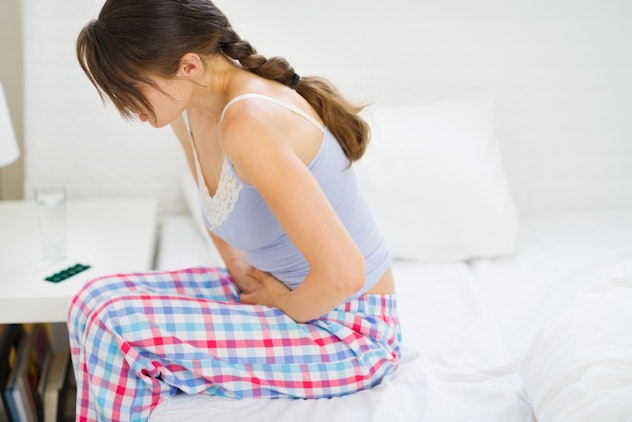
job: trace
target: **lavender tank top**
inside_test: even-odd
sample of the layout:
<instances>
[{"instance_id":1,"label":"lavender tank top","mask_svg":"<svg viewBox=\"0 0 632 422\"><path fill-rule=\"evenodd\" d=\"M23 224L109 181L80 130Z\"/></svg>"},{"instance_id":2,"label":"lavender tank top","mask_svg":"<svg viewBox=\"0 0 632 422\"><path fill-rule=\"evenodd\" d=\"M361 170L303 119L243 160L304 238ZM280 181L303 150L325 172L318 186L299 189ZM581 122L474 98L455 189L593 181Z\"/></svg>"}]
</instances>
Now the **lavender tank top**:
<instances>
[{"instance_id":1,"label":"lavender tank top","mask_svg":"<svg viewBox=\"0 0 632 422\"><path fill-rule=\"evenodd\" d=\"M291 289L297 287L309 272L309 265L301 253L289 239L257 190L252 186L242 181L236 173L229 159L225 159L216 193L212 197L208 192L201 170L192 135L191 138L202 211L208 229L234 247L244 250L250 263L258 269L269 272ZM343 224L359 248L365 259L366 276L363 288L348 300L356 298L376 284L391 264L390 255L358 183L353 167L348 166L348 161L341 147L329 130L302 110L271 97L251 93L236 97L227 104L219 121L234 102L250 99L268 101L288 109L307 119L324 133L319 151L307 166L322 189Z\"/></svg>"}]
</instances>

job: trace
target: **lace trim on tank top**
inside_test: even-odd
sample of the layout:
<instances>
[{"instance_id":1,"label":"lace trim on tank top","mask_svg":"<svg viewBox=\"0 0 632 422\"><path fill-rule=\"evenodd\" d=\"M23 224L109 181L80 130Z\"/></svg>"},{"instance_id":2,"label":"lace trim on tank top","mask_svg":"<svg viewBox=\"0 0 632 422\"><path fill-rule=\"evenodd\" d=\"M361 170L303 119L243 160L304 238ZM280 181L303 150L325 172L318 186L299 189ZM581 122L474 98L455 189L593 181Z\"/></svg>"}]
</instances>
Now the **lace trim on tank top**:
<instances>
[{"instance_id":1,"label":"lace trim on tank top","mask_svg":"<svg viewBox=\"0 0 632 422\"><path fill-rule=\"evenodd\" d=\"M233 210L241 192L243 185L237 178L234 172L230 167L231 165L227 157L223 162L217 189L214 195L210 195L200 166L193 136L187 114L185 109L183 113L183 120L188 131L193 153L197 177L198 192L202 210L211 230L215 230L225 222ZM227 103L222 113L219 121L222 121L227 110L230 106L239 101L250 98L260 99L270 101L298 114L308 120L320 131L324 132L325 128L315 119L310 115L293 105L282 102L274 98L259 94L253 93L248 93L236 97Z\"/></svg>"},{"instance_id":2,"label":"lace trim on tank top","mask_svg":"<svg viewBox=\"0 0 632 422\"><path fill-rule=\"evenodd\" d=\"M243 186L237 179L231 170L226 158L223 163L217 189L215 195L211 196L205 183L203 177L199 164L195 163L198 176L198 190L203 212L211 229L215 230L224 223L234 208Z\"/></svg>"},{"instance_id":3,"label":"lace trim on tank top","mask_svg":"<svg viewBox=\"0 0 632 422\"><path fill-rule=\"evenodd\" d=\"M215 230L224 223L234 208L239 196L240 192L243 187L229 167L228 159L224 159L216 191L214 195L210 195L200 166L194 141L187 115L185 110L183 113L184 120L188 131L192 147L197 179L198 191L198 195L203 213L210 229Z\"/></svg>"}]
</instances>

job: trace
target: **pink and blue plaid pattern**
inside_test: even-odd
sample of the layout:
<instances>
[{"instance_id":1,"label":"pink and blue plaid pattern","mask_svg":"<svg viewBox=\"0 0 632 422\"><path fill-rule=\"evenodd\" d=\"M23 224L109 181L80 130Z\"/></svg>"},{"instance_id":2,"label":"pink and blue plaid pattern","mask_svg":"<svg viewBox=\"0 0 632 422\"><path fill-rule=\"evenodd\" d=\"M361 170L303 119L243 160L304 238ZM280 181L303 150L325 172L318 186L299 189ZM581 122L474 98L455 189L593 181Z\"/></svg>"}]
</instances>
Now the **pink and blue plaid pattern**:
<instances>
[{"instance_id":1,"label":"pink and blue plaid pattern","mask_svg":"<svg viewBox=\"0 0 632 422\"><path fill-rule=\"evenodd\" d=\"M202 393L237 398L254 397L271 398L278 397L315 398L339 396L370 388L395 369L399 359L400 332L394 296L364 295L340 306L322 317L300 325L275 308L240 304L237 289L224 269L194 268L173 272L153 272L102 277L88 282L72 301L68 321L72 358L77 381L77 421L145 421L154 407L161 401L181 391L191 394Z\"/></svg>"}]
</instances>

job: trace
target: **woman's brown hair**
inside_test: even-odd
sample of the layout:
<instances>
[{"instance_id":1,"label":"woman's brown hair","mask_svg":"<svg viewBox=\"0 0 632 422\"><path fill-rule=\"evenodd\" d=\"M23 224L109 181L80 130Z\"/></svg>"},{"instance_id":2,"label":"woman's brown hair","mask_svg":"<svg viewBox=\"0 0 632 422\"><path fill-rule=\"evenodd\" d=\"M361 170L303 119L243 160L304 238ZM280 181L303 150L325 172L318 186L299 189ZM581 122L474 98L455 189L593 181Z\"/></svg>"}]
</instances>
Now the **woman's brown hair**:
<instances>
[{"instance_id":1,"label":"woman's brown hair","mask_svg":"<svg viewBox=\"0 0 632 422\"><path fill-rule=\"evenodd\" d=\"M182 56L189 52L207 56L222 54L238 62L245 69L264 78L277 81L294 89L303 96L321 117L328 128L339 142L349 160L354 162L364 154L369 136L369 127L358 114L362 107L352 104L341 95L328 80L317 77L298 77L291 65L282 57L267 58L257 53L250 43L241 39L231 26L227 18L210 0L107 0L97 19L90 22L82 29L77 40L77 57L86 75L97 88L102 99L107 96L124 117L131 118L142 109L154 115L154 110L139 88L144 84L156 86L148 77L152 74L171 79L177 72Z\"/></svg>"}]
</instances>

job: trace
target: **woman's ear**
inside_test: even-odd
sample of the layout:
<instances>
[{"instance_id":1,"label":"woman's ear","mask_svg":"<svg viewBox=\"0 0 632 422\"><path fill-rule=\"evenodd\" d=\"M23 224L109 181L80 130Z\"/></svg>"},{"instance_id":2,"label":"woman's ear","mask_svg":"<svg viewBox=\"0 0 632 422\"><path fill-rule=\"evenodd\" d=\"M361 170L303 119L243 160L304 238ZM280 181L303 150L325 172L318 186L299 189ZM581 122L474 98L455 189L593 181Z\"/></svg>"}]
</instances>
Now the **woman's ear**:
<instances>
[{"instance_id":1,"label":"woman's ear","mask_svg":"<svg viewBox=\"0 0 632 422\"><path fill-rule=\"evenodd\" d=\"M179 68L176 76L188 78L193 78L197 76L202 70L202 61L199 55L194 53L185 53L180 60Z\"/></svg>"}]
</instances>

